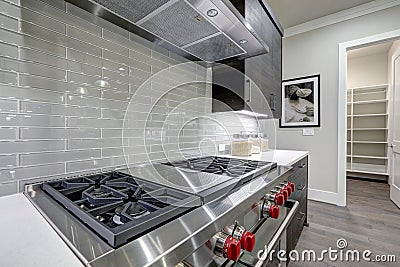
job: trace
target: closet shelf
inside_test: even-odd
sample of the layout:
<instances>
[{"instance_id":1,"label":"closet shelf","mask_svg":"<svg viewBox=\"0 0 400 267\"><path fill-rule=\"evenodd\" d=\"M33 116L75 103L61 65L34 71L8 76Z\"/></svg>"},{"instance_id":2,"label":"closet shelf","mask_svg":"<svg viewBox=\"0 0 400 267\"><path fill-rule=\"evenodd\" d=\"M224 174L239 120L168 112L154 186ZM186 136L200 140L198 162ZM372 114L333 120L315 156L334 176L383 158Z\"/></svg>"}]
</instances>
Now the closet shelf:
<instances>
[{"instance_id":1,"label":"closet shelf","mask_svg":"<svg viewBox=\"0 0 400 267\"><path fill-rule=\"evenodd\" d=\"M387 168L387 166L385 165L370 164L356 163L352 163L354 164L349 164L347 165L347 169L349 172L358 173L372 174L379 175L388 175Z\"/></svg>"},{"instance_id":2,"label":"closet shelf","mask_svg":"<svg viewBox=\"0 0 400 267\"><path fill-rule=\"evenodd\" d=\"M388 176L389 174L387 172L383 171L381 172L377 171L363 170L351 169L347 169L347 172L356 173L368 174L383 175Z\"/></svg>"},{"instance_id":3,"label":"closet shelf","mask_svg":"<svg viewBox=\"0 0 400 267\"><path fill-rule=\"evenodd\" d=\"M358 105L371 104L380 103L384 103L388 102L388 99L383 99L379 100L379 99L377 100L370 100L360 101L348 102L348 104Z\"/></svg>"},{"instance_id":4,"label":"closet shelf","mask_svg":"<svg viewBox=\"0 0 400 267\"><path fill-rule=\"evenodd\" d=\"M357 141L353 140L351 141L347 141L348 143L361 144L388 144L388 142L384 141Z\"/></svg>"},{"instance_id":5,"label":"closet shelf","mask_svg":"<svg viewBox=\"0 0 400 267\"><path fill-rule=\"evenodd\" d=\"M377 130L382 131L386 131L389 129L387 128L352 128L348 130L359 131L372 131Z\"/></svg>"},{"instance_id":6,"label":"closet shelf","mask_svg":"<svg viewBox=\"0 0 400 267\"><path fill-rule=\"evenodd\" d=\"M388 86L388 84L380 84L378 85L365 86L359 87L348 88L349 91L360 91L367 90L382 89L386 89Z\"/></svg>"},{"instance_id":7,"label":"closet shelf","mask_svg":"<svg viewBox=\"0 0 400 267\"><path fill-rule=\"evenodd\" d=\"M386 160L389 158L385 156L375 156L359 155L352 155L353 158L358 158L371 159L375 159Z\"/></svg>"},{"instance_id":8,"label":"closet shelf","mask_svg":"<svg viewBox=\"0 0 400 267\"><path fill-rule=\"evenodd\" d=\"M386 113L379 113L381 114L377 113L379 114L365 114L351 115L349 116L356 117L375 117L384 116L388 116L388 114Z\"/></svg>"}]
</instances>

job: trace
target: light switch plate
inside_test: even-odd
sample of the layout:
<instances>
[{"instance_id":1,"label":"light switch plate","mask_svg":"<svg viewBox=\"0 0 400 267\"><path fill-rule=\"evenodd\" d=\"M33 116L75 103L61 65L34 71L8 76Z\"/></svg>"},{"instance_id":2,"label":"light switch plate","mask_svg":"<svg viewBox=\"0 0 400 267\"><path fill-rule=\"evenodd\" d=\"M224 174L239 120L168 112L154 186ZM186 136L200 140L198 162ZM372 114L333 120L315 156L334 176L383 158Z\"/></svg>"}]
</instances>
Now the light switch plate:
<instances>
[{"instance_id":1,"label":"light switch plate","mask_svg":"<svg viewBox=\"0 0 400 267\"><path fill-rule=\"evenodd\" d=\"M303 136L314 136L315 133L313 128L306 128L308 129L303 129Z\"/></svg>"},{"instance_id":2,"label":"light switch plate","mask_svg":"<svg viewBox=\"0 0 400 267\"><path fill-rule=\"evenodd\" d=\"M218 147L218 151L221 152L226 150L226 145L224 144L219 144Z\"/></svg>"}]
</instances>

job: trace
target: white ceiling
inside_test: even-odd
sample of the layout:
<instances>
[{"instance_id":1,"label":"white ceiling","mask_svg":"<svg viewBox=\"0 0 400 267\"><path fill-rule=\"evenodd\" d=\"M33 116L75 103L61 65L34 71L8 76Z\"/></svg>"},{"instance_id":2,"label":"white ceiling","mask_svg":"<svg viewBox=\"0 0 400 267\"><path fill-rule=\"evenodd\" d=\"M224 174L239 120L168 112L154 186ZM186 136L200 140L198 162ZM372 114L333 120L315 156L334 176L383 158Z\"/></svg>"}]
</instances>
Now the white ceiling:
<instances>
[{"instance_id":1,"label":"white ceiling","mask_svg":"<svg viewBox=\"0 0 400 267\"><path fill-rule=\"evenodd\" d=\"M388 52L393 44L393 41L389 41L391 42L387 42L375 45L365 47L349 51L347 54L349 59L362 57L372 55L385 53L389 53Z\"/></svg>"},{"instance_id":2,"label":"white ceiling","mask_svg":"<svg viewBox=\"0 0 400 267\"><path fill-rule=\"evenodd\" d=\"M303 23L322 17L341 11L363 4L374 1L375 0L267 0L274 12L276 16L281 24L285 29Z\"/></svg>"}]
</instances>

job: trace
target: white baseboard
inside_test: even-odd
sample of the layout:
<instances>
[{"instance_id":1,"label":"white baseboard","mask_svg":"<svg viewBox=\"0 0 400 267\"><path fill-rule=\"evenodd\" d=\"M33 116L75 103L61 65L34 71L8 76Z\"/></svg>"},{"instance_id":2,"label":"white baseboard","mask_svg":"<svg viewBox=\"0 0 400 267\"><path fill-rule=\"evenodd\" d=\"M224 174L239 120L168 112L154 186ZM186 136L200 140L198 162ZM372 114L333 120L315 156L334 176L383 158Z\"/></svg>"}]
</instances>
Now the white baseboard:
<instances>
[{"instance_id":1,"label":"white baseboard","mask_svg":"<svg viewBox=\"0 0 400 267\"><path fill-rule=\"evenodd\" d=\"M314 189L308 189L308 199L326 203L332 204L340 206L344 206L343 202L340 197L338 193Z\"/></svg>"}]
</instances>

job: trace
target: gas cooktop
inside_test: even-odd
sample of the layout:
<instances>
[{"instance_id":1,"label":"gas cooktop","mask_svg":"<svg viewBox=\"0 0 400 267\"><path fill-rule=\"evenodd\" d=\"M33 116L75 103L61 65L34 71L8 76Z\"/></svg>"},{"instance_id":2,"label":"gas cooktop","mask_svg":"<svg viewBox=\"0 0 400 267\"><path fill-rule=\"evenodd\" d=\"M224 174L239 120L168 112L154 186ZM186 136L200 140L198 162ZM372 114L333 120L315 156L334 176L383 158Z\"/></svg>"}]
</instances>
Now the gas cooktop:
<instances>
[{"instance_id":1,"label":"gas cooktop","mask_svg":"<svg viewBox=\"0 0 400 267\"><path fill-rule=\"evenodd\" d=\"M242 178L242 179L255 177L253 176L258 175L277 167L276 163L261 161L249 160L234 158L221 157L213 156L208 156L210 157L205 157L189 159L181 161L163 163L163 164L179 168L189 169L207 173L211 173L219 175L228 176L234 178Z\"/></svg>"},{"instance_id":2,"label":"gas cooktop","mask_svg":"<svg viewBox=\"0 0 400 267\"><path fill-rule=\"evenodd\" d=\"M201 204L199 198L187 193L150 182L142 180L127 174L120 172L111 172L101 174L82 177L47 183L42 185L43 190L61 204L67 210L93 230L98 235L114 247L124 244L129 240L141 236L159 225L164 224L178 216L182 215Z\"/></svg>"}]
</instances>

